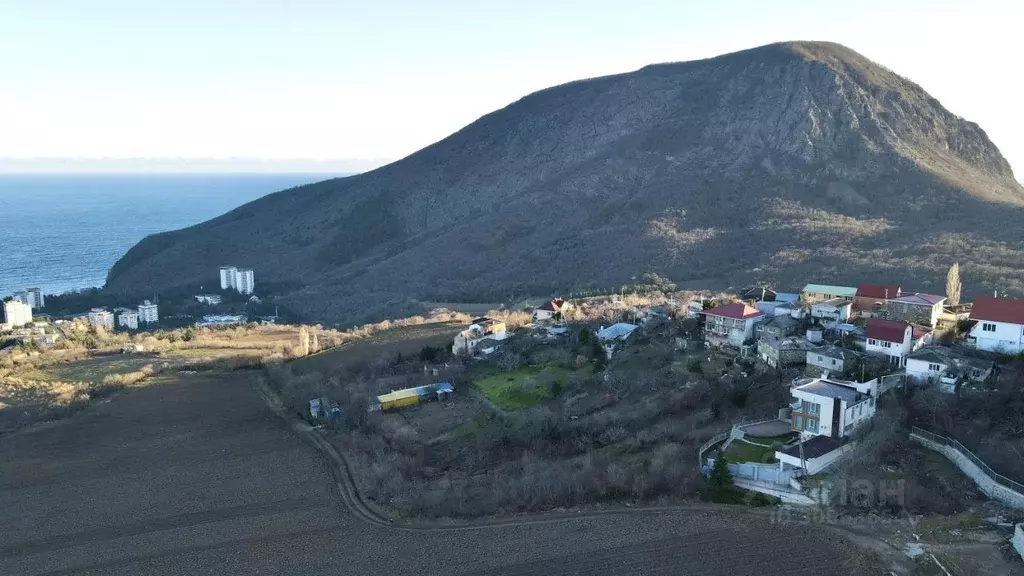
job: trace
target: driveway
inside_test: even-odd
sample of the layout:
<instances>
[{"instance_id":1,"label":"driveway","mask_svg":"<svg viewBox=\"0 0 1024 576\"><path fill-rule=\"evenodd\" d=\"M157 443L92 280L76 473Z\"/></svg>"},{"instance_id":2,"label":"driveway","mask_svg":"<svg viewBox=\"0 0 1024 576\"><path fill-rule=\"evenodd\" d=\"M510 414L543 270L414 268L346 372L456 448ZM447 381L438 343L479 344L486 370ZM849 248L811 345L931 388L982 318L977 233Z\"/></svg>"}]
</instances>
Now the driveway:
<instances>
[{"instance_id":1,"label":"driveway","mask_svg":"<svg viewBox=\"0 0 1024 576\"><path fill-rule=\"evenodd\" d=\"M762 574L766 567L777 573L818 575L873 573L862 553L819 527L792 524L772 525L765 516L718 510L663 510L524 521L477 528L410 530L371 523L347 505L328 460L277 417L250 385L252 374L196 375L119 395L70 419L0 437L0 575L356 574L361 575L448 574L626 574Z\"/></svg>"}]
</instances>

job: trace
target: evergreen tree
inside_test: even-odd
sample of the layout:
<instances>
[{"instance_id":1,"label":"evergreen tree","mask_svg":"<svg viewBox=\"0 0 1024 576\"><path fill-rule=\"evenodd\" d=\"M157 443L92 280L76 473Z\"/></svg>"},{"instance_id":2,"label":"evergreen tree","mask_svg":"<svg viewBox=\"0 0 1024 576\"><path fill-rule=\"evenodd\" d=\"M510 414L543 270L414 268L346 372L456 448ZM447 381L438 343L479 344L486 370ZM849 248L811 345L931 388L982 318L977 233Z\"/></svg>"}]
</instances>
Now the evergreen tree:
<instances>
[{"instance_id":1,"label":"evergreen tree","mask_svg":"<svg viewBox=\"0 0 1024 576\"><path fill-rule=\"evenodd\" d=\"M738 499L738 491L733 482L733 478L728 468L728 462L724 454L719 453L715 460L708 482L708 494L712 501L719 503L736 503Z\"/></svg>"}]
</instances>

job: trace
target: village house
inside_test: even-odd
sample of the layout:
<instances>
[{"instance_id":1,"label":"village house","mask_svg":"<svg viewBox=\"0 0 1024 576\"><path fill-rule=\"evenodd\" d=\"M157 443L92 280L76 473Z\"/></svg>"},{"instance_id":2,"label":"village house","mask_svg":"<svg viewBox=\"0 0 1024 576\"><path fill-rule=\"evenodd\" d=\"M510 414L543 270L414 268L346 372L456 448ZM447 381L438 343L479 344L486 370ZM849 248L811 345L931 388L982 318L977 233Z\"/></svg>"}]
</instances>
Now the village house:
<instances>
[{"instance_id":1,"label":"village house","mask_svg":"<svg viewBox=\"0 0 1024 576\"><path fill-rule=\"evenodd\" d=\"M864 312L868 315L872 315L877 311L883 308L886 300L897 298L900 294L900 286L896 285L866 284L857 285L854 309L858 312Z\"/></svg>"},{"instance_id":2,"label":"village house","mask_svg":"<svg viewBox=\"0 0 1024 576\"><path fill-rule=\"evenodd\" d=\"M922 329L916 328L907 322L878 318L870 318L867 323L866 332L866 353L884 356L891 365L899 367L905 366L906 357L915 350L930 341L930 333Z\"/></svg>"},{"instance_id":3,"label":"village house","mask_svg":"<svg viewBox=\"0 0 1024 576\"><path fill-rule=\"evenodd\" d=\"M534 321L546 321L554 319L560 319L567 310L569 303L562 299L552 299L542 304L534 309L533 315Z\"/></svg>"},{"instance_id":4,"label":"village house","mask_svg":"<svg viewBox=\"0 0 1024 576\"><path fill-rule=\"evenodd\" d=\"M826 301L815 302L812 306L810 315L820 324L827 327L846 322L850 318L852 309L852 303L842 298L834 298Z\"/></svg>"},{"instance_id":5,"label":"village house","mask_svg":"<svg viewBox=\"0 0 1024 576\"><path fill-rule=\"evenodd\" d=\"M453 354L470 354L486 339L492 340L480 351L486 353L487 350L493 351L499 341L506 339L506 326L504 322L485 317L474 319L467 329L456 335L453 342L452 350Z\"/></svg>"},{"instance_id":6,"label":"village house","mask_svg":"<svg viewBox=\"0 0 1024 576\"><path fill-rule=\"evenodd\" d=\"M803 289L801 293L802 300L811 303L831 300L835 298L840 298L850 302L854 301L857 290L855 287L833 285L815 284L807 284Z\"/></svg>"},{"instance_id":7,"label":"village house","mask_svg":"<svg viewBox=\"0 0 1024 576\"><path fill-rule=\"evenodd\" d=\"M704 324L705 340L708 344L719 346L726 344L739 348L748 340L753 338L755 324L766 317L763 313L743 303L733 303L720 306L704 311L705 320Z\"/></svg>"},{"instance_id":8,"label":"village house","mask_svg":"<svg viewBox=\"0 0 1024 576\"><path fill-rule=\"evenodd\" d=\"M897 298L890 298L884 305L884 317L893 320L900 320L933 328L937 326L946 297L921 293L905 293Z\"/></svg>"},{"instance_id":9,"label":"village house","mask_svg":"<svg viewBox=\"0 0 1024 576\"><path fill-rule=\"evenodd\" d=\"M871 419L876 410L877 382L859 383L835 379L818 378L791 388L791 423L793 431L798 431L806 438L814 436L827 436L837 439L849 436L858 426Z\"/></svg>"},{"instance_id":10,"label":"village house","mask_svg":"<svg viewBox=\"0 0 1024 576\"><path fill-rule=\"evenodd\" d=\"M906 362L906 374L920 383L937 383L942 391L948 393L954 393L957 385L963 382L983 382L991 376L994 366L992 361L962 356L947 348L936 346L928 346L920 349L908 355Z\"/></svg>"},{"instance_id":11,"label":"village house","mask_svg":"<svg viewBox=\"0 0 1024 576\"><path fill-rule=\"evenodd\" d=\"M601 327L596 333L597 338L604 347L607 357L610 358L614 352L616 347L628 339L631 334L638 328L636 325L625 323L617 323L607 327Z\"/></svg>"},{"instance_id":12,"label":"village house","mask_svg":"<svg viewBox=\"0 0 1024 576\"><path fill-rule=\"evenodd\" d=\"M759 339L757 348L758 356L764 363L773 368L782 368L805 363L808 354L818 346L798 337L790 337L781 339L769 338Z\"/></svg>"},{"instance_id":13,"label":"village house","mask_svg":"<svg viewBox=\"0 0 1024 576\"><path fill-rule=\"evenodd\" d=\"M741 300L745 301L762 302L760 301L772 302L776 301L777 292L765 286L756 286L745 290L739 295Z\"/></svg>"},{"instance_id":14,"label":"village house","mask_svg":"<svg viewBox=\"0 0 1024 576\"><path fill-rule=\"evenodd\" d=\"M812 367L817 369L823 373L826 371L832 374L844 374L855 365L861 357L861 353L855 350L830 345L807 351L806 361L809 368Z\"/></svg>"},{"instance_id":15,"label":"village house","mask_svg":"<svg viewBox=\"0 0 1024 576\"><path fill-rule=\"evenodd\" d=\"M755 329L757 339L780 339L789 336L796 335L802 325L802 322L788 315L771 316L768 319L756 324Z\"/></svg>"},{"instance_id":16,"label":"village house","mask_svg":"<svg viewBox=\"0 0 1024 576\"><path fill-rule=\"evenodd\" d=\"M976 299L971 310L970 320L977 322L970 330L968 341L979 349L1007 354L1018 354L1024 351L1024 300L984 296Z\"/></svg>"}]
</instances>

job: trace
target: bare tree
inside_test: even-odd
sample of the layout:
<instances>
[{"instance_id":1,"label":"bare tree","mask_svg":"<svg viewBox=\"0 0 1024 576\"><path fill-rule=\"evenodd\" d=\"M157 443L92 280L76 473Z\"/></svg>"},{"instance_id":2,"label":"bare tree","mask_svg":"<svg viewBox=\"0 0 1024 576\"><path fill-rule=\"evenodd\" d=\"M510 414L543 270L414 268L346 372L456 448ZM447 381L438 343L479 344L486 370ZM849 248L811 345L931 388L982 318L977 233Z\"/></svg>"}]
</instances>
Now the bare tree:
<instances>
[{"instance_id":1,"label":"bare tree","mask_svg":"<svg viewBox=\"0 0 1024 576\"><path fill-rule=\"evenodd\" d=\"M952 264L947 273L946 288L947 297L951 305L958 305L960 301L962 285L960 278L959 267L959 263L956 262Z\"/></svg>"}]
</instances>

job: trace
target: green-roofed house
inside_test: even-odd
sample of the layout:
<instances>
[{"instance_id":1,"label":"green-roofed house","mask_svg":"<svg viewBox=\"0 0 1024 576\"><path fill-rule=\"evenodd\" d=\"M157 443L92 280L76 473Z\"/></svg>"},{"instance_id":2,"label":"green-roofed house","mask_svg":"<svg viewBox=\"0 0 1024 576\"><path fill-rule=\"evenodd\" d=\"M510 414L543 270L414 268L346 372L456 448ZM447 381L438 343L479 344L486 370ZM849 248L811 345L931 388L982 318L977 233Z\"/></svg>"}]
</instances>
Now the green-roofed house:
<instances>
[{"instance_id":1,"label":"green-roofed house","mask_svg":"<svg viewBox=\"0 0 1024 576\"><path fill-rule=\"evenodd\" d=\"M820 302L837 298L841 298L850 302L854 301L857 291L857 287L819 284L808 284L803 289L801 293L802 300L811 303Z\"/></svg>"}]
</instances>

